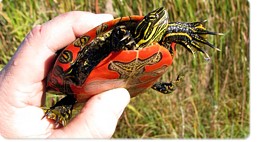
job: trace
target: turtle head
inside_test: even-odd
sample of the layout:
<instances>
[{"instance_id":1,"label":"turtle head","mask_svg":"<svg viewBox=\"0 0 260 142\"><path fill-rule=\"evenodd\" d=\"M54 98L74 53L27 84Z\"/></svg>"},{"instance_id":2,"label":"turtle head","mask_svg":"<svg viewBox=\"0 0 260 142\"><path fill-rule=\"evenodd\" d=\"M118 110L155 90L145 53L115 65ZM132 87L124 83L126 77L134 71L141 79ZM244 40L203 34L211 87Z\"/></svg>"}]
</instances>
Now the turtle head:
<instances>
[{"instance_id":1,"label":"turtle head","mask_svg":"<svg viewBox=\"0 0 260 142\"><path fill-rule=\"evenodd\" d=\"M136 43L140 46L138 47L142 48L150 44L150 43L160 41L168 26L168 14L166 10L162 7L161 7L147 14L143 19L137 26L134 33Z\"/></svg>"}]
</instances>

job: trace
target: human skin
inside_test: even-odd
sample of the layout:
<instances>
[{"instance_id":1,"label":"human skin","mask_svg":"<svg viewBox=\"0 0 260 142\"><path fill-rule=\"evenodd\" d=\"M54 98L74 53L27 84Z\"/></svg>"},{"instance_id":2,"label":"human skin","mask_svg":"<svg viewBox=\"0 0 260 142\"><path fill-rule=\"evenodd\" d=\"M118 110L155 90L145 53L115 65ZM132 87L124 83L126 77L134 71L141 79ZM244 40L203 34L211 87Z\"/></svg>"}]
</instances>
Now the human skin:
<instances>
[{"instance_id":1,"label":"human skin","mask_svg":"<svg viewBox=\"0 0 260 142\"><path fill-rule=\"evenodd\" d=\"M35 26L29 34L25 38L10 61L9 62L0 73L0 110L1 114L0 121L0 132L2 137L7 138L111 138L115 130L118 120L127 104L129 103L130 97L128 91L122 88L113 89L94 96L87 102L79 114L65 127L54 129L54 124L45 118L42 119L44 113L40 106L42 105L45 93L46 76L50 68L54 61L55 52L69 44L81 35L103 22L113 19L112 15L102 14L95 14L87 12L75 11L63 14L41 25Z\"/></svg>"}]
</instances>

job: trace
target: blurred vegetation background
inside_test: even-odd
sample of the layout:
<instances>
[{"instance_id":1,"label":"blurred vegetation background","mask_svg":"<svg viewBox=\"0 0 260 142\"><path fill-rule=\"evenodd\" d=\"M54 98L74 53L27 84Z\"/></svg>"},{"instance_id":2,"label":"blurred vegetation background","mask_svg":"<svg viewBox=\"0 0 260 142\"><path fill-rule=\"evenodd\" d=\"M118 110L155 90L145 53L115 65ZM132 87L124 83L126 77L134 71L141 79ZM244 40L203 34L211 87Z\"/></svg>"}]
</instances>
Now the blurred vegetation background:
<instances>
[{"instance_id":1,"label":"blurred vegetation background","mask_svg":"<svg viewBox=\"0 0 260 142\"><path fill-rule=\"evenodd\" d=\"M206 47L205 48L211 57L211 61L205 61L201 55L197 55L195 58L181 46L177 47L178 55L175 59L168 73L163 76L162 80L169 80L174 79L184 66L191 68L191 72L186 76L182 87L178 88L173 94L164 95L150 89L146 92L132 99L130 103L124 112L120 120L113 138L245 138L250 135L249 118L250 106L249 99L249 2L245 0L152 0L109 0L69 0L65 1L61 0L41 0L37 1L31 0L2 0L0 4L0 70L6 65L26 35L35 25L43 23L62 13L74 10L89 11L95 13L111 13L116 17L134 15L145 15L150 11L159 7L163 6L169 11L170 21L192 21L208 20L206 26L209 30L224 33L224 36L208 36L209 41L215 44L222 51L218 52Z\"/></svg>"}]
</instances>

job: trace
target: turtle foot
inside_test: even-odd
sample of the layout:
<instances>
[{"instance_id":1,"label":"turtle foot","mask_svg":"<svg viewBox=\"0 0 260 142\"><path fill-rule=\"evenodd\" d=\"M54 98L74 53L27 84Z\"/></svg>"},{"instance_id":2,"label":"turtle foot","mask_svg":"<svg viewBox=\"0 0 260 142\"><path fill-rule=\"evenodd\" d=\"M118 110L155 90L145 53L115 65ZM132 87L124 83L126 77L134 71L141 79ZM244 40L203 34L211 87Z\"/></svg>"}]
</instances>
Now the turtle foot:
<instances>
[{"instance_id":1,"label":"turtle foot","mask_svg":"<svg viewBox=\"0 0 260 142\"><path fill-rule=\"evenodd\" d=\"M65 97L59 101L53 106L49 108L42 108L45 114L44 115L42 118L42 119L46 117L47 119L52 120L54 121L55 127L66 126L70 120L72 115L72 111L73 107L76 102L75 98L72 96L67 96Z\"/></svg>"},{"instance_id":2,"label":"turtle foot","mask_svg":"<svg viewBox=\"0 0 260 142\"><path fill-rule=\"evenodd\" d=\"M59 106L57 107L56 107L52 109L50 108L51 109L42 108L45 113L45 114L42 118L42 119L46 117L47 119L52 120L54 121L55 127L64 126L68 123L71 117L71 110L69 109L65 106Z\"/></svg>"},{"instance_id":3,"label":"turtle foot","mask_svg":"<svg viewBox=\"0 0 260 142\"><path fill-rule=\"evenodd\" d=\"M188 67L184 67L178 74L178 75L175 81L167 82L158 82L153 85L152 88L153 89L160 92L164 94L168 94L171 93L178 88L179 88L183 85L185 74L187 74L187 71L188 73L190 69Z\"/></svg>"}]
</instances>

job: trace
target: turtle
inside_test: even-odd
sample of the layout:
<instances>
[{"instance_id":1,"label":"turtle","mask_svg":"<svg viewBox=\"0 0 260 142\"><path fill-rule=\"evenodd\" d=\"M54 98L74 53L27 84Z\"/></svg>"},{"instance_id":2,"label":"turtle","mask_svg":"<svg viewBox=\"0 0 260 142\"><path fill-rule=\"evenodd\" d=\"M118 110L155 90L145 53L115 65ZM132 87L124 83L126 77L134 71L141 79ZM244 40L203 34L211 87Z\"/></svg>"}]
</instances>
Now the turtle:
<instances>
[{"instance_id":1,"label":"turtle","mask_svg":"<svg viewBox=\"0 0 260 142\"><path fill-rule=\"evenodd\" d=\"M216 50L220 50L205 38L205 35L218 35L219 33L207 30L204 26L206 20L197 22L169 22L169 17L167 11L163 6L150 12L146 16L135 15L117 18L103 23L87 32L65 47L58 52L56 60L47 76L47 90L61 94L65 94L65 97L49 108L44 108L45 115L42 116L54 121L56 125L65 126L71 119L73 107L76 103L83 103L96 94L115 88L123 87L127 89L133 98L147 89L151 88L164 94L168 94L175 90L175 82L178 82L181 76L178 76L177 79L169 82L156 82L167 70L171 65L176 53L176 44L179 44L193 54L197 51L203 54L205 59L210 59L209 55L201 47L201 45L206 45Z\"/></svg>"}]
</instances>

